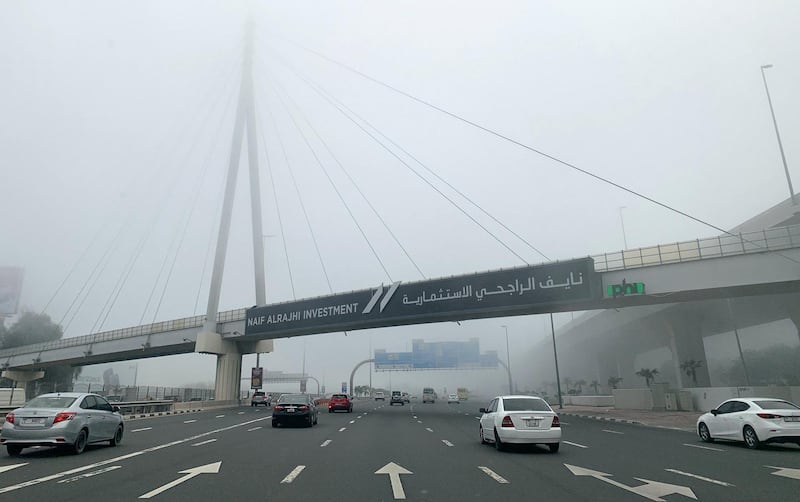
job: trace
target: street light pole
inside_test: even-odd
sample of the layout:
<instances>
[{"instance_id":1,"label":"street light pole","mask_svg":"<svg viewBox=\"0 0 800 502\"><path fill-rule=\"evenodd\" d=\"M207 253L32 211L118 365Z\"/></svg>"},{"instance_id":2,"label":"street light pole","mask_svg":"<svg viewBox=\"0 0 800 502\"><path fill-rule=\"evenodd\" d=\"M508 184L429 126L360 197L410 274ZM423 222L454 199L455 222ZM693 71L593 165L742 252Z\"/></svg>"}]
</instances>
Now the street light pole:
<instances>
[{"instance_id":1,"label":"street light pole","mask_svg":"<svg viewBox=\"0 0 800 502\"><path fill-rule=\"evenodd\" d=\"M627 251L628 248L625 229L624 225L624 221L622 213L622 210L626 208L625 206L622 206L618 208L619 210L619 214L621 225L623 237L624 247Z\"/></svg>"},{"instance_id":2,"label":"street light pole","mask_svg":"<svg viewBox=\"0 0 800 502\"><path fill-rule=\"evenodd\" d=\"M512 394L514 393L513 389L511 373L510 350L509 350L508 327L505 325L500 326L505 329L505 334L507 350L507 358L509 382L509 393Z\"/></svg>"},{"instance_id":3,"label":"street light pole","mask_svg":"<svg viewBox=\"0 0 800 502\"><path fill-rule=\"evenodd\" d=\"M797 205L793 188L781 139L772 103L770 95L764 70L772 67L771 63L767 65L762 65L761 67L762 78L764 83L770 110L775 130L779 148L791 197L792 205Z\"/></svg>"},{"instance_id":4,"label":"street light pole","mask_svg":"<svg viewBox=\"0 0 800 502\"><path fill-rule=\"evenodd\" d=\"M555 334L554 327L553 315L554 314L550 313L550 319L551 329L553 344L553 348L555 363L556 377L557 389L559 401L559 409L563 409L562 395L561 392L560 379L556 346Z\"/></svg>"}]
</instances>

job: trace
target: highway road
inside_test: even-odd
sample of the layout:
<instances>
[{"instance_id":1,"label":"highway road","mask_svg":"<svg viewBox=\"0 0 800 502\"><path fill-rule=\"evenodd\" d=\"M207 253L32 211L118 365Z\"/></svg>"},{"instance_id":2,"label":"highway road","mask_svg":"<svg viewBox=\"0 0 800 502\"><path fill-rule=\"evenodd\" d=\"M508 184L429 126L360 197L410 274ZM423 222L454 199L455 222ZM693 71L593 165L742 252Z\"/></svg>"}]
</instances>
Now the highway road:
<instances>
[{"instance_id":1,"label":"highway road","mask_svg":"<svg viewBox=\"0 0 800 502\"><path fill-rule=\"evenodd\" d=\"M562 447L556 455L536 446L501 452L478 441L478 408L486 404L472 399L458 404L413 404L392 407L386 402L357 401L353 413L321 413L318 425L311 428L271 428L271 409L243 407L128 421L123 442L119 447L91 446L79 457L47 448L27 449L15 459L0 451L0 500L116 501L141 499L210 501L247 500L288 501L393 501L539 500L588 501L696 500L711 501L800 501L800 448L793 446L769 446L755 452L733 443L703 443L692 433L564 416Z\"/></svg>"}]
</instances>

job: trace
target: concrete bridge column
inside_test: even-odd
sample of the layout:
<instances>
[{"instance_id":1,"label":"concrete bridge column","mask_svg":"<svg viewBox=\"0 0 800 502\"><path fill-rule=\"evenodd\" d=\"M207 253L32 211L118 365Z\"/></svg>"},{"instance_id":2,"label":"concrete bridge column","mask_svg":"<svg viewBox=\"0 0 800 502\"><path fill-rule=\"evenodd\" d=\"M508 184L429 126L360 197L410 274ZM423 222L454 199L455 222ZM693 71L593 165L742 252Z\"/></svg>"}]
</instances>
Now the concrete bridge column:
<instances>
[{"instance_id":1,"label":"concrete bridge column","mask_svg":"<svg viewBox=\"0 0 800 502\"><path fill-rule=\"evenodd\" d=\"M800 305L795 304L790 307L789 313L789 317L794 324L797 332L798 338L799 343L800 341Z\"/></svg>"},{"instance_id":2,"label":"concrete bridge column","mask_svg":"<svg viewBox=\"0 0 800 502\"><path fill-rule=\"evenodd\" d=\"M235 342L224 340L219 333L205 331L198 334L195 346L195 352L217 355L217 360L215 380L215 401L230 401L239 399L240 393L242 355Z\"/></svg>"},{"instance_id":3,"label":"concrete bridge column","mask_svg":"<svg viewBox=\"0 0 800 502\"><path fill-rule=\"evenodd\" d=\"M707 358L703 342L702 323L690 317L681 321L673 320L664 320L664 327L669 336L671 352L676 375L678 388L693 387L711 387ZM697 383L681 369L681 364L690 360L698 361L702 364L694 369Z\"/></svg>"}]
</instances>

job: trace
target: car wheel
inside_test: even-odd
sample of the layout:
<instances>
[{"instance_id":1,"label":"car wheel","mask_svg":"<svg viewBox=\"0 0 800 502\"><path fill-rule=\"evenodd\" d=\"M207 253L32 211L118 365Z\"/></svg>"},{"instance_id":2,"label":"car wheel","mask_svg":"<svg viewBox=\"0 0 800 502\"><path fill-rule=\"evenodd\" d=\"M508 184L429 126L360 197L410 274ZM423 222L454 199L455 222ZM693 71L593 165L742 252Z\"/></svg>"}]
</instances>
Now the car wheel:
<instances>
[{"instance_id":1,"label":"car wheel","mask_svg":"<svg viewBox=\"0 0 800 502\"><path fill-rule=\"evenodd\" d=\"M117 429L113 438L109 440L109 442L110 446L114 447L118 446L121 442L123 438L124 431L122 425L120 425Z\"/></svg>"},{"instance_id":2,"label":"car wheel","mask_svg":"<svg viewBox=\"0 0 800 502\"><path fill-rule=\"evenodd\" d=\"M760 447L760 441L758 438L756 433L752 427L748 425L746 425L743 430L743 435L746 446L751 449L756 449Z\"/></svg>"},{"instance_id":3,"label":"car wheel","mask_svg":"<svg viewBox=\"0 0 800 502\"><path fill-rule=\"evenodd\" d=\"M328 410L329 413L333 413L333 410L331 409Z\"/></svg>"},{"instance_id":4,"label":"car wheel","mask_svg":"<svg viewBox=\"0 0 800 502\"><path fill-rule=\"evenodd\" d=\"M274 420L271 423L271 424L273 428L277 428L278 426L278 422Z\"/></svg>"},{"instance_id":5,"label":"car wheel","mask_svg":"<svg viewBox=\"0 0 800 502\"><path fill-rule=\"evenodd\" d=\"M256 404L255 403L251 403L251 407L254 407Z\"/></svg>"},{"instance_id":6,"label":"car wheel","mask_svg":"<svg viewBox=\"0 0 800 502\"><path fill-rule=\"evenodd\" d=\"M502 451L505 449L505 445L502 443L496 430L494 430L494 436L495 440L494 445L497 451Z\"/></svg>"},{"instance_id":7,"label":"car wheel","mask_svg":"<svg viewBox=\"0 0 800 502\"><path fill-rule=\"evenodd\" d=\"M712 443L710 442L714 442L714 438L711 437L710 432L706 424L701 422L698 426L698 433L702 441Z\"/></svg>"},{"instance_id":8,"label":"car wheel","mask_svg":"<svg viewBox=\"0 0 800 502\"><path fill-rule=\"evenodd\" d=\"M485 439L484 435L484 431L481 425L479 431L480 440L481 444L486 444L488 443Z\"/></svg>"},{"instance_id":9,"label":"car wheel","mask_svg":"<svg viewBox=\"0 0 800 502\"><path fill-rule=\"evenodd\" d=\"M12 444L8 444L7 447L7 451L8 455L12 457L16 457L19 456L23 448L21 445Z\"/></svg>"},{"instance_id":10,"label":"car wheel","mask_svg":"<svg viewBox=\"0 0 800 502\"><path fill-rule=\"evenodd\" d=\"M84 451L87 444L88 436L86 429L82 429L78 434L77 438L72 446L72 451L75 455L79 455Z\"/></svg>"},{"instance_id":11,"label":"car wheel","mask_svg":"<svg viewBox=\"0 0 800 502\"><path fill-rule=\"evenodd\" d=\"M314 419L314 425L318 424L318 415L316 415Z\"/></svg>"},{"instance_id":12,"label":"car wheel","mask_svg":"<svg viewBox=\"0 0 800 502\"><path fill-rule=\"evenodd\" d=\"M550 443L552 444L548 444L548 446L550 453L556 453L558 452L560 447L560 443Z\"/></svg>"}]
</instances>

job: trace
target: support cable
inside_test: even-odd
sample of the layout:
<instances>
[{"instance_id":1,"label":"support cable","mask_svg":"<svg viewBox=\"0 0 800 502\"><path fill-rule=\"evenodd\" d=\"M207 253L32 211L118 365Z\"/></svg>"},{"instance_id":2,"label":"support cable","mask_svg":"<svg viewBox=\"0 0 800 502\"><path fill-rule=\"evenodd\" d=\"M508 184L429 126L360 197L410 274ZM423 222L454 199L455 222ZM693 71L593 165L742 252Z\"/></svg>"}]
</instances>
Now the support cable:
<instances>
[{"instance_id":1,"label":"support cable","mask_svg":"<svg viewBox=\"0 0 800 502\"><path fill-rule=\"evenodd\" d=\"M344 173L381 223L423 279L427 278L413 258L411 256L406 248L400 241L374 206L361 189L359 185L340 161L306 116L302 112L296 101L293 100L284 87L275 81L276 88L280 88L284 95L291 103L294 107L307 126L314 134L329 154Z\"/></svg>"},{"instance_id":2,"label":"support cable","mask_svg":"<svg viewBox=\"0 0 800 502\"><path fill-rule=\"evenodd\" d=\"M297 122L293 115L288 108L280 95L276 91L276 95L284 108L301 137L335 192L348 213L351 219L359 231L372 252L374 256L384 271L390 282L393 282L391 275L361 225L358 221L349 205L336 185L330 175L327 169L324 165Z\"/></svg>"},{"instance_id":3,"label":"support cable","mask_svg":"<svg viewBox=\"0 0 800 502\"><path fill-rule=\"evenodd\" d=\"M529 266L528 261L469 213L457 203L429 181L424 176L378 138L357 121L344 112L336 103L321 94L321 96L366 134L391 155L408 168L413 173L453 206L457 209L475 224L522 262Z\"/></svg>"},{"instance_id":4,"label":"support cable","mask_svg":"<svg viewBox=\"0 0 800 502\"><path fill-rule=\"evenodd\" d=\"M319 52L296 43L288 41L292 44L350 72L408 98L414 101L491 135L562 165L601 182L612 186L644 200L687 218L724 234L738 238L738 235L715 225L711 223L635 190L566 161L503 134L436 105L393 86L358 70L346 64L331 58ZM777 254L795 263L800 263L798 260L776 251ZM747 241L751 245L764 249L766 249L755 242Z\"/></svg>"},{"instance_id":5,"label":"support cable","mask_svg":"<svg viewBox=\"0 0 800 502\"><path fill-rule=\"evenodd\" d=\"M448 187L467 201L492 220L514 236L547 261L551 261L551 259L517 232L510 228L467 195L438 174L432 169L384 133L378 128L362 116L357 113L315 81L306 75L302 75L296 68L290 67L291 71L320 95L325 94L329 102L332 100L367 125L378 134ZM425 182L430 184L426 179ZM284 60L284 64L288 65Z\"/></svg>"}]
</instances>

